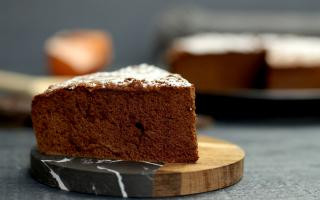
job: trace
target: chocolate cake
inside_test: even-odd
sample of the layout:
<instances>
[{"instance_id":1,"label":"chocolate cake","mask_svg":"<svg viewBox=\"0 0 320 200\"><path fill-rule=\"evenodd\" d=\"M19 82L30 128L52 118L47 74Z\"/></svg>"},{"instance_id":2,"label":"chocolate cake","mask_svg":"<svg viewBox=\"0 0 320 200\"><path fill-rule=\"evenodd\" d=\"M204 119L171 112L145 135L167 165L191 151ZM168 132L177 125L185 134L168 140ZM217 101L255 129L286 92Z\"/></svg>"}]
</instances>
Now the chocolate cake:
<instances>
[{"instance_id":1,"label":"chocolate cake","mask_svg":"<svg viewBox=\"0 0 320 200\"><path fill-rule=\"evenodd\" d=\"M201 93L222 92L239 89L255 87L254 86L256 79L263 65L265 53L262 47L261 41L257 36L248 34L207 33L185 37L175 40L169 50L167 60L170 66L171 71L181 74L185 78L195 84L197 91Z\"/></svg>"},{"instance_id":2,"label":"chocolate cake","mask_svg":"<svg viewBox=\"0 0 320 200\"><path fill-rule=\"evenodd\" d=\"M193 85L179 75L169 73L153 66L143 64L138 66L132 66L113 72L102 72L76 77L70 80L49 87L45 92L34 97L32 104L32 119L39 151L49 155L61 155L81 157L103 158L140 161L167 162L196 162L198 158L196 134L195 129L195 90Z\"/></svg>"},{"instance_id":3,"label":"chocolate cake","mask_svg":"<svg viewBox=\"0 0 320 200\"><path fill-rule=\"evenodd\" d=\"M311 88L320 88L320 38L288 35L264 35L263 40L264 38L265 47L267 52L266 57L266 62L268 67L266 76L267 82L266 87L272 89L288 89Z\"/></svg>"}]
</instances>

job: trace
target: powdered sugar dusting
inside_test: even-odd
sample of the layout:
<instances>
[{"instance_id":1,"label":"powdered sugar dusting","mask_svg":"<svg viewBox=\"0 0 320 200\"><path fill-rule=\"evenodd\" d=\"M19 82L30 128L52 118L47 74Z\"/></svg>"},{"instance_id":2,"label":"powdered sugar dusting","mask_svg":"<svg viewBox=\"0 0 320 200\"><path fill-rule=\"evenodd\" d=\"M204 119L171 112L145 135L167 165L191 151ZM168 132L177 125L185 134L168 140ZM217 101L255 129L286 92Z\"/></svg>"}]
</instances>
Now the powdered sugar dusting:
<instances>
[{"instance_id":1,"label":"powdered sugar dusting","mask_svg":"<svg viewBox=\"0 0 320 200\"><path fill-rule=\"evenodd\" d=\"M282 35L266 34L262 36L265 44L264 44L267 50L267 54L266 57L267 63L274 67L288 68L293 67L314 67L320 65L320 39L316 37L312 37L291 35Z\"/></svg>"},{"instance_id":2,"label":"powdered sugar dusting","mask_svg":"<svg viewBox=\"0 0 320 200\"><path fill-rule=\"evenodd\" d=\"M58 89L62 88L69 89L73 89L79 86L84 86L89 88L93 88L98 86L104 88L110 86L124 89L128 87L137 87L148 88L165 86L176 87L190 87L191 85L188 81L184 79L178 74L173 74L161 69L151 65L143 64L135 66L129 66L120 70L112 72L100 72L87 75L81 76L76 77L67 81L50 86L46 92L49 92Z\"/></svg>"},{"instance_id":3,"label":"powdered sugar dusting","mask_svg":"<svg viewBox=\"0 0 320 200\"><path fill-rule=\"evenodd\" d=\"M260 40L258 36L251 34L244 34L246 33L241 34L219 33L201 33L177 39L173 44L173 49L178 49L190 53L197 55L215 53L241 52L254 52L262 50L262 45Z\"/></svg>"}]
</instances>

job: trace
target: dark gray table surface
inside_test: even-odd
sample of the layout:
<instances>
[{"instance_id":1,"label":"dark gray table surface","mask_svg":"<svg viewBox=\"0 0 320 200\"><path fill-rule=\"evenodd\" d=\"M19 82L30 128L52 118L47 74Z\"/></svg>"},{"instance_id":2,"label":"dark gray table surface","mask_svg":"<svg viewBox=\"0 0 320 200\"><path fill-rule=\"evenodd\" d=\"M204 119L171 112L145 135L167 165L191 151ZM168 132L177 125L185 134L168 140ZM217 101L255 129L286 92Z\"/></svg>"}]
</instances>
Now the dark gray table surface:
<instances>
[{"instance_id":1,"label":"dark gray table surface","mask_svg":"<svg viewBox=\"0 0 320 200\"><path fill-rule=\"evenodd\" d=\"M243 179L237 184L228 188L212 192L175 198L178 199L247 199L320 199L320 122L306 123L287 123L283 124L273 123L269 124L261 123L229 123L217 122L214 126L198 131L201 133L211 135L222 139L226 139L241 146L246 151L245 170ZM77 199L116 199L109 197L103 197L62 191L42 185L33 180L28 174L29 162L29 152L31 147L36 143L31 129L0 129L0 199L10 200L25 199L46 199L50 200Z\"/></svg>"}]
</instances>

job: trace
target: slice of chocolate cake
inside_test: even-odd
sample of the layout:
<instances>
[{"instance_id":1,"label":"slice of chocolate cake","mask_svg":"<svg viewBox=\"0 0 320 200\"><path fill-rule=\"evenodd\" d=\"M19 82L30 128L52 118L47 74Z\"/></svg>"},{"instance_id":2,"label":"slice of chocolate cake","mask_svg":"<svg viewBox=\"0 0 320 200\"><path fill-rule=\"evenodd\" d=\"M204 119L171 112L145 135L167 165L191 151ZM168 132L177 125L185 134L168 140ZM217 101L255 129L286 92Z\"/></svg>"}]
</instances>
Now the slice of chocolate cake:
<instances>
[{"instance_id":1,"label":"slice of chocolate cake","mask_svg":"<svg viewBox=\"0 0 320 200\"><path fill-rule=\"evenodd\" d=\"M76 77L68 81L51 86L47 91L34 97L32 104L32 119L39 151L45 154L84 157L116 159L141 161L168 162L194 162L198 160L197 143L195 129L195 91L194 86L177 74L172 74L153 66L144 64L137 66L132 66L113 72L104 72Z\"/></svg>"},{"instance_id":2,"label":"slice of chocolate cake","mask_svg":"<svg viewBox=\"0 0 320 200\"><path fill-rule=\"evenodd\" d=\"M195 84L198 93L206 93L225 92L227 91L255 87L255 83L258 75L264 63L264 51L262 47L261 41L257 36L249 34L205 33L204 33L177 39L173 43L168 52L167 60L172 72L181 74L185 78Z\"/></svg>"},{"instance_id":3,"label":"slice of chocolate cake","mask_svg":"<svg viewBox=\"0 0 320 200\"><path fill-rule=\"evenodd\" d=\"M263 36L266 50L266 62L268 67L267 72L267 88L272 89L288 89L311 88L320 88L320 39L315 37L311 37L288 35L267 35L269 34Z\"/></svg>"}]
</instances>

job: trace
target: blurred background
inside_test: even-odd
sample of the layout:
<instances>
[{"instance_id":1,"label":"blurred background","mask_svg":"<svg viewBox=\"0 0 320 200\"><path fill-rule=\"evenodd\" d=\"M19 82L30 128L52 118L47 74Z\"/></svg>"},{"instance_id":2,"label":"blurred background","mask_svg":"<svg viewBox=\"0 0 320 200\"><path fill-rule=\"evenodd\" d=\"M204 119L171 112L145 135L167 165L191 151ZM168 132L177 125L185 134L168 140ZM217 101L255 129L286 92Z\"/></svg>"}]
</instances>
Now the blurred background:
<instances>
[{"instance_id":1,"label":"blurred background","mask_svg":"<svg viewBox=\"0 0 320 200\"><path fill-rule=\"evenodd\" d=\"M183 198L190 199L293 199L319 199L320 162L319 158L320 122L320 0L314 0L152 0L134 0L130 1L108 0L0 0L0 157L4 159L0 164L0 179L3 183L0 189L0 199L76 199L87 199L91 197L80 194L64 193L41 185L32 180L29 174L30 150L36 143L30 117L32 96L46 89L51 84L79 74L115 70L125 66L143 63L155 64L171 71L180 73L189 80L196 84L197 90L196 104L198 117L197 132L227 140L240 146L246 151L246 157L243 180L231 188ZM269 62L268 56L275 48L276 62ZM214 33L205 36L201 33ZM271 32L271 37L264 35ZM182 40L177 38L186 37Z\"/></svg>"},{"instance_id":2,"label":"blurred background","mask_svg":"<svg viewBox=\"0 0 320 200\"><path fill-rule=\"evenodd\" d=\"M89 0L48 1L32 0L28 1L0 0L0 71L0 115L4 124L17 119L23 114L23 122L29 115L31 97L38 92L44 90L49 84L66 79L61 75L71 76L99 71L111 71L129 65L144 63L154 64L174 72L179 73L195 84L198 90L197 99L197 111L217 118L238 119L243 117L248 118L301 117L319 117L320 111L317 105L320 100L319 81L308 86L281 88L268 88L265 84L264 62L259 64L260 70L254 78L260 80L259 84L254 83L247 86L235 86L202 91L197 82L203 76L193 77L175 68L173 57L168 57L168 52L177 38L206 32L225 33L240 37L235 34L250 33L253 38L258 34L270 33L275 34L296 34L314 38L320 35L320 2L315 0L303 1L297 0L273 1L241 0L237 1L215 0L182 1L174 0L153 1L143 0L129 1L103 0L87 1ZM83 66L84 71L80 70L81 66L69 66L64 61L83 63L86 56L90 56L88 66ZM314 80L320 76L320 62L316 62L313 67L319 71L306 72L315 74ZM224 73L235 74L232 78L223 74L218 76L226 79L235 79L240 72L234 71ZM236 64L222 63L222 67L229 68L228 65L238 65L238 60L234 59ZM88 30L85 34L72 33L80 30ZM88 54L81 52L76 53L79 48L84 48ZM221 84L208 81L204 85ZM265 55L265 49L261 48L261 56ZM202 80L214 79L208 76ZM214 36L209 40L219 40ZM308 73L304 79L310 79ZM297 78L303 83L304 78ZM320 59L319 52L315 58ZM250 42L243 46L251 46ZM231 54L235 53L231 47Z\"/></svg>"},{"instance_id":3,"label":"blurred background","mask_svg":"<svg viewBox=\"0 0 320 200\"><path fill-rule=\"evenodd\" d=\"M188 6L193 6L204 8L214 14L218 14L226 12L231 13L248 14L252 13L259 16L273 17L273 13L290 16L294 15L294 19L291 26L298 31L299 27L315 32L313 29L319 30L320 26L314 26L320 23L319 18L320 2L316 0L309 0L305 1L295 0L273 1L253 0L240 0L236 1L224 0L201 0L193 1L187 0L183 1L175 0L150 1L146 0L127 1L107 0L96 0L92 1L84 0L71 0L65 1L61 0L51 1L31 0L27 1L9 0L0 0L0 68L15 71L31 74L47 74L46 62L43 50L43 46L46 39L56 32L64 29L85 28L93 28L104 29L110 32L112 35L115 53L115 58L112 65L114 67L145 62L152 63L154 49L157 44L157 37L162 16L173 9ZM262 21L269 24L259 24L258 19L253 19L249 22L256 23L261 27L274 25L276 27L287 26L287 24L280 24L273 21ZM219 25L226 23L224 18L213 18L212 21L215 21ZM246 27L248 22L240 22Z\"/></svg>"}]
</instances>

